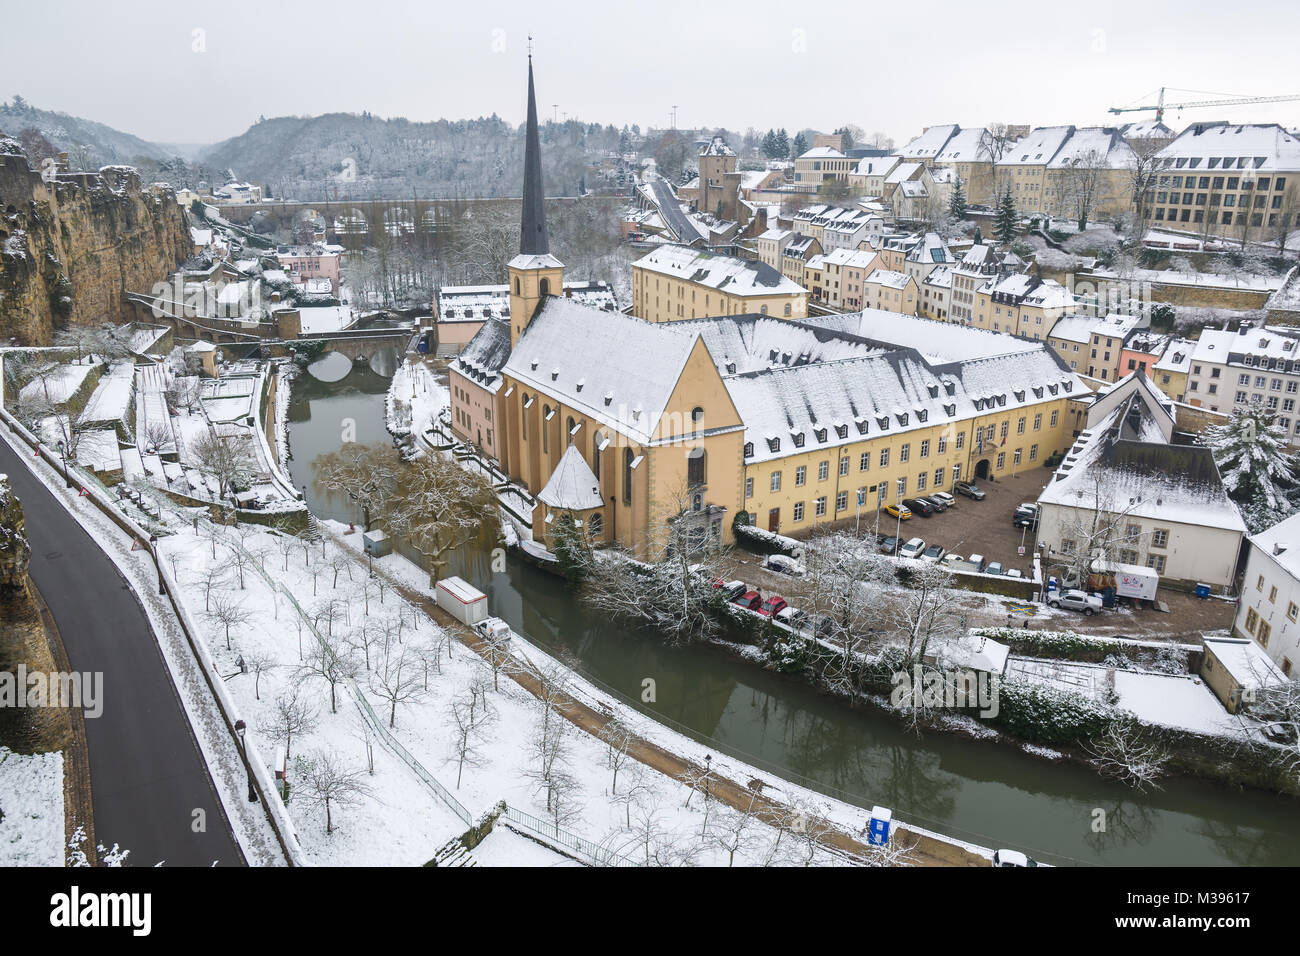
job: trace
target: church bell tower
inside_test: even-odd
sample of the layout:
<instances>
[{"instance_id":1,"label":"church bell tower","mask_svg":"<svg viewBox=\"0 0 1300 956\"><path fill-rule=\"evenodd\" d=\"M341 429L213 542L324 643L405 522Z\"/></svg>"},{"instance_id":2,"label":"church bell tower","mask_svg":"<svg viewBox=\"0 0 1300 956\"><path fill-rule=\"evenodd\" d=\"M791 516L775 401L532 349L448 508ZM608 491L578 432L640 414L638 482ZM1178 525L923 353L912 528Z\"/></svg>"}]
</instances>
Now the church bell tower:
<instances>
[{"instance_id":1,"label":"church bell tower","mask_svg":"<svg viewBox=\"0 0 1300 956\"><path fill-rule=\"evenodd\" d=\"M519 254L508 264L511 335L512 350L546 295L563 295L563 264L550 254L545 217L545 199L540 154L540 142L531 55L530 51L529 57L526 144Z\"/></svg>"}]
</instances>

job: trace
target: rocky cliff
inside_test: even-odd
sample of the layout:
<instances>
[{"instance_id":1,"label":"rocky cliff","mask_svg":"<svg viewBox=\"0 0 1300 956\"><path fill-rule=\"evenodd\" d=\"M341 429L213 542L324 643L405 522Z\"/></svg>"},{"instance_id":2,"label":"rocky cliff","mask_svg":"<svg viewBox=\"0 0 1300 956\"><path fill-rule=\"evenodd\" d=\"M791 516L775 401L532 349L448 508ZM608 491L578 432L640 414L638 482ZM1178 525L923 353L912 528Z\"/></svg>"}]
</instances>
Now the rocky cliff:
<instances>
[{"instance_id":1,"label":"rocky cliff","mask_svg":"<svg viewBox=\"0 0 1300 956\"><path fill-rule=\"evenodd\" d=\"M95 173L63 173L47 183L28 163L17 141L0 135L0 343L16 336L20 344L47 345L55 329L71 324L92 324L130 320L122 302L122 291L148 292L156 281L164 280L188 255L191 245L184 214L169 187L142 187L138 174L129 166L108 166Z\"/></svg>"}]
</instances>

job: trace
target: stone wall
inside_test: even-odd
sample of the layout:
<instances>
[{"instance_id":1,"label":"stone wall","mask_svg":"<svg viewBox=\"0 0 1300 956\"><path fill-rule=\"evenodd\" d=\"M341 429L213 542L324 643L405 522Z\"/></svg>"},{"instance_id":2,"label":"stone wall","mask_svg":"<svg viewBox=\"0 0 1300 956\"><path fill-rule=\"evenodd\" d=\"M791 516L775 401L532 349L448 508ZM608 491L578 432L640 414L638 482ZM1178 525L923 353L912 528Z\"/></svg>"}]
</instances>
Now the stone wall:
<instances>
[{"instance_id":1,"label":"stone wall","mask_svg":"<svg viewBox=\"0 0 1300 956\"><path fill-rule=\"evenodd\" d=\"M97 173L64 174L48 183L29 164L14 140L0 136L0 338L16 337L19 344L48 345L56 328L68 325L129 321L122 297L123 291L149 291L155 283L166 278L188 255L192 245L184 215L170 187L143 187L134 168L117 166L105 167Z\"/></svg>"}]
</instances>

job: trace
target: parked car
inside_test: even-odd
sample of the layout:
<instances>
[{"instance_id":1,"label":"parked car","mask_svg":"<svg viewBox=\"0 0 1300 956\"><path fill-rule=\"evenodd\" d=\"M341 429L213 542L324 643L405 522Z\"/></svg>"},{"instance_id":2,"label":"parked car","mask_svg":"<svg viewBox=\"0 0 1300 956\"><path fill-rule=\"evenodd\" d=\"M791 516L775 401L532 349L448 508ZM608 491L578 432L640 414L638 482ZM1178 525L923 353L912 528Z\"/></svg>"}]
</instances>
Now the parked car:
<instances>
[{"instance_id":1,"label":"parked car","mask_svg":"<svg viewBox=\"0 0 1300 956\"><path fill-rule=\"evenodd\" d=\"M986 563L984 557L980 554L972 553L967 559L970 569L977 572L983 572Z\"/></svg>"},{"instance_id":2,"label":"parked car","mask_svg":"<svg viewBox=\"0 0 1300 956\"><path fill-rule=\"evenodd\" d=\"M947 553L942 559L940 563L951 570L958 570L960 566L965 564L965 560L962 555L955 553Z\"/></svg>"},{"instance_id":3,"label":"parked car","mask_svg":"<svg viewBox=\"0 0 1300 956\"><path fill-rule=\"evenodd\" d=\"M994 852L992 860L992 867L1035 867L1039 865L1030 857L1021 852L1007 849L999 849Z\"/></svg>"},{"instance_id":4,"label":"parked car","mask_svg":"<svg viewBox=\"0 0 1300 956\"><path fill-rule=\"evenodd\" d=\"M929 503L936 512L941 512L946 511L949 506L948 503L940 499L933 495L925 496L924 500Z\"/></svg>"},{"instance_id":5,"label":"parked car","mask_svg":"<svg viewBox=\"0 0 1300 956\"><path fill-rule=\"evenodd\" d=\"M931 545L921 555L922 559L934 563L938 563L945 556L945 549L939 545Z\"/></svg>"},{"instance_id":6,"label":"parked car","mask_svg":"<svg viewBox=\"0 0 1300 956\"><path fill-rule=\"evenodd\" d=\"M915 514L919 514L923 517L929 517L938 510L927 500L923 498L910 498L903 500L902 504L909 510Z\"/></svg>"},{"instance_id":7,"label":"parked car","mask_svg":"<svg viewBox=\"0 0 1300 956\"><path fill-rule=\"evenodd\" d=\"M959 494L974 500L983 500L986 496L985 492L981 489L973 482L968 482L960 481L955 483L954 487L954 491Z\"/></svg>"},{"instance_id":8,"label":"parked car","mask_svg":"<svg viewBox=\"0 0 1300 956\"><path fill-rule=\"evenodd\" d=\"M787 602L782 597L775 595L769 595L762 603L758 610L759 613L766 617L771 617L778 613L787 606Z\"/></svg>"},{"instance_id":9,"label":"parked car","mask_svg":"<svg viewBox=\"0 0 1300 956\"><path fill-rule=\"evenodd\" d=\"M999 562L989 562L984 568L982 572L992 575L1002 575L1004 571L1003 565Z\"/></svg>"},{"instance_id":10,"label":"parked car","mask_svg":"<svg viewBox=\"0 0 1300 956\"><path fill-rule=\"evenodd\" d=\"M512 631L507 622L497 617L488 617L475 625L491 643L502 645L509 644L512 636Z\"/></svg>"},{"instance_id":11,"label":"parked car","mask_svg":"<svg viewBox=\"0 0 1300 956\"><path fill-rule=\"evenodd\" d=\"M826 615L819 615L811 621L810 626L815 636L822 638L826 638L832 635L834 631L835 623L833 619Z\"/></svg>"},{"instance_id":12,"label":"parked car","mask_svg":"<svg viewBox=\"0 0 1300 956\"><path fill-rule=\"evenodd\" d=\"M1091 616L1102 609L1103 603L1100 598L1077 589L1071 589L1063 592L1057 592L1049 600L1050 606L1054 608L1063 608L1083 612L1086 616Z\"/></svg>"},{"instance_id":13,"label":"parked car","mask_svg":"<svg viewBox=\"0 0 1300 956\"><path fill-rule=\"evenodd\" d=\"M941 502L946 507L952 507L956 502L952 494L941 491L931 493L928 497L932 500Z\"/></svg>"},{"instance_id":14,"label":"parked car","mask_svg":"<svg viewBox=\"0 0 1300 956\"><path fill-rule=\"evenodd\" d=\"M881 553L891 555L896 554L902 539L895 536L885 536L881 542L879 549Z\"/></svg>"},{"instance_id":15,"label":"parked car","mask_svg":"<svg viewBox=\"0 0 1300 956\"><path fill-rule=\"evenodd\" d=\"M927 546L925 541L918 537L914 537L901 546L898 552L898 556L904 558L917 558L923 553Z\"/></svg>"},{"instance_id":16,"label":"parked car","mask_svg":"<svg viewBox=\"0 0 1300 956\"><path fill-rule=\"evenodd\" d=\"M1023 573L1018 569L1008 569L1005 573L1007 577L1018 578L1023 578Z\"/></svg>"},{"instance_id":17,"label":"parked car","mask_svg":"<svg viewBox=\"0 0 1300 956\"><path fill-rule=\"evenodd\" d=\"M776 613L775 618L778 622L784 624L797 632L803 627L807 620L807 614L804 612L787 604L786 606Z\"/></svg>"},{"instance_id":18,"label":"parked car","mask_svg":"<svg viewBox=\"0 0 1300 956\"><path fill-rule=\"evenodd\" d=\"M1022 504L1015 511L1013 515L1013 527L1019 527L1036 528L1038 524L1038 512L1036 506L1027 506Z\"/></svg>"},{"instance_id":19,"label":"parked car","mask_svg":"<svg viewBox=\"0 0 1300 956\"><path fill-rule=\"evenodd\" d=\"M912 513L908 507L898 504L891 504L886 506L884 510L887 515L904 520L908 520L912 518Z\"/></svg>"},{"instance_id":20,"label":"parked car","mask_svg":"<svg viewBox=\"0 0 1300 956\"><path fill-rule=\"evenodd\" d=\"M733 599L731 603L737 606L758 612L762 604L762 599L759 592L750 590L739 597Z\"/></svg>"},{"instance_id":21,"label":"parked car","mask_svg":"<svg viewBox=\"0 0 1300 956\"><path fill-rule=\"evenodd\" d=\"M802 576L805 572L804 568L797 560L782 554L772 554L767 557L763 564L766 569L793 576Z\"/></svg>"},{"instance_id":22,"label":"parked car","mask_svg":"<svg viewBox=\"0 0 1300 956\"><path fill-rule=\"evenodd\" d=\"M714 587L720 589L724 600L730 601L742 594L747 590L747 586L743 581L737 580L724 582L720 579L715 579L714 583Z\"/></svg>"}]
</instances>

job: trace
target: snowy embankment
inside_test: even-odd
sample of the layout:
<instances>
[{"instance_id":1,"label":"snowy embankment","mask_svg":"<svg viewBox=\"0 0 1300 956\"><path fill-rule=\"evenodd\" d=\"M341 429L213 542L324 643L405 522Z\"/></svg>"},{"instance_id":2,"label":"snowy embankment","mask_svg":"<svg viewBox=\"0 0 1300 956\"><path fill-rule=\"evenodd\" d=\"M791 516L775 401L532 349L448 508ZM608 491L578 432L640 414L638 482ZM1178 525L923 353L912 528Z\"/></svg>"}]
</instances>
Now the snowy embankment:
<instances>
[{"instance_id":1,"label":"snowy embankment","mask_svg":"<svg viewBox=\"0 0 1300 956\"><path fill-rule=\"evenodd\" d=\"M426 433L443 409L448 407L450 396L447 386L440 384L422 360L414 363L407 360L394 374L385 399L385 409L387 429L392 434L399 437L410 434L420 436Z\"/></svg>"},{"instance_id":2,"label":"snowy embankment","mask_svg":"<svg viewBox=\"0 0 1300 956\"><path fill-rule=\"evenodd\" d=\"M23 755L0 746L0 867L63 867L65 860L65 833L62 752Z\"/></svg>"}]
</instances>

